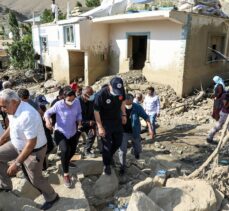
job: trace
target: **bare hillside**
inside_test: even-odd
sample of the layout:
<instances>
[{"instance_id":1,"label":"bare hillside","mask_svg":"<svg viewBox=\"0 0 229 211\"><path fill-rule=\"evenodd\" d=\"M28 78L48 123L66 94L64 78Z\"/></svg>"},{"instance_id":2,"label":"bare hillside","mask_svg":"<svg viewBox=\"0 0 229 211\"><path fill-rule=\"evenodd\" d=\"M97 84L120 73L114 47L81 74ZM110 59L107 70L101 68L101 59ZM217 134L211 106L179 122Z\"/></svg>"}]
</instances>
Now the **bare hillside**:
<instances>
[{"instance_id":1,"label":"bare hillside","mask_svg":"<svg viewBox=\"0 0 229 211\"><path fill-rule=\"evenodd\" d=\"M0 4L1 4L13 10L15 10L29 17L33 16L32 15L32 12L35 11L39 14L45 9L48 8L49 10L52 1L50 0L9 0L0 0ZM65 13L66 13L67 4L67 0L56 0L56 2L60 9ZM70 9L73 9L76 4L77 0L69 0L70 4ZM82 2L81 0L79 1Z\"/></svg>"}]
</instances>

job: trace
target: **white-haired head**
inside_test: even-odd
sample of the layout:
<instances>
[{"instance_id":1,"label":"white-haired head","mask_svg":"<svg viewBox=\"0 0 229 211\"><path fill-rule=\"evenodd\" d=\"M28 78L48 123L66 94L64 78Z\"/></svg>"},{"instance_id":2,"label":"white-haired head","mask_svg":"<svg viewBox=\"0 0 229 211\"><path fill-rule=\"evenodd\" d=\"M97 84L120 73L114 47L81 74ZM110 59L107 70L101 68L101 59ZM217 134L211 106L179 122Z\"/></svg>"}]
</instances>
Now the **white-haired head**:
<instances>
[{"instance_id":1,"label":"white-haired head","mask_svg":"<svg viewBox=\"0 0 229 211\"><path fill-rule=\"evenodd\" d=\"M20 99L18 95L14 90L9 89L5 89L1 91L0 94L0 98L7 102L11 102L12 100L19 101L20 101Z\"/></svg>"}]
</instances>

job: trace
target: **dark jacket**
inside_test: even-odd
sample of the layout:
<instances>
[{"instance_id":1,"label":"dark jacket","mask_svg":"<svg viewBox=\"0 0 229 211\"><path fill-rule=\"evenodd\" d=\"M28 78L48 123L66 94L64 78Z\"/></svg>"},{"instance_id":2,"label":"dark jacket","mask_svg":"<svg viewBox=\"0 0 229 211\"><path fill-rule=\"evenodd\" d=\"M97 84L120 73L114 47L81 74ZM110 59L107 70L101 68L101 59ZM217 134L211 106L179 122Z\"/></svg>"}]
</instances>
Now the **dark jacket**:
<instances>
[{"instance_id":1,"label":"dark jacket","mask_svg":"<svg viewBox=\"0 0 229 211\"><path fill-rule=\"evenodd\" d=\"M133 132L133 137L135 138L139 137L141 132L141 128L140 117L144 119L144 120L148 120L149 118L149 117L144 110L141 105L134 103L133 104L132 110L130 116L131 114L131 121Z\"/></svg>"}]
</instances>

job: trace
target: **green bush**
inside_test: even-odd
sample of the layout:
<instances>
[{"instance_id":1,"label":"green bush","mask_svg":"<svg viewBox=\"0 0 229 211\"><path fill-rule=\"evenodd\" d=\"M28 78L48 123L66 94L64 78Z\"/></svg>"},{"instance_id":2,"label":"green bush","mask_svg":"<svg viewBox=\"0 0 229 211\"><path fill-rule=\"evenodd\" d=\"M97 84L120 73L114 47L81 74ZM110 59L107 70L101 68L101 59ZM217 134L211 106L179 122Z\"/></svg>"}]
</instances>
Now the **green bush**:
<instances>
[{"instance_id":1,"label":"green bush","mask_svg":"<svg viewBox=\"0 0 229 211\"><path fill-rule=\"evenodd\" d=\"M86 0L85 4L86 4L87 7L96 7L100 6L100 0Z\"/></svg>"}]
</instances>

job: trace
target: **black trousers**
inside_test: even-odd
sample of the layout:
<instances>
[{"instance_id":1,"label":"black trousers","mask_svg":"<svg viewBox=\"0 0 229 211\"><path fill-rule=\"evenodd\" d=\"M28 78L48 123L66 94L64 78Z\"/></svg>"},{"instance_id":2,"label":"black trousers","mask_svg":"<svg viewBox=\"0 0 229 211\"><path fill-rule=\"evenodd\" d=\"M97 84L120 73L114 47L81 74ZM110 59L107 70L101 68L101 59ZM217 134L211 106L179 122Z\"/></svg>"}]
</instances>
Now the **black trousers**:
<instances>
[{"instance_id":1,"label":"black trousers","mask_svg":"<svg viewBox=\"0 0 229 211\"><path fill-rule=\"evenodd\" d=\"M96 136L96 128L88 125L89 124L83 124L83 129L82 127L81 132L85 132L87 136L85 147L85 152L90 152L94 143Z\"/></svg>"},{"instance_id":2,"label":"black trousers","mask_svg":"<svg viewBox=\"0 0 229 211\"><path fill-rule=\"evenodd\" d=\"M75 153L78 142L79 136L79 135L77 132L75 135L68 139L59 131L57 129L54 133L54 139L57 145L59 145L61 153L61 162L64 174L69 172L69 163L71 159Z\"/></svg>"},{"instance_id":3,"label":"black trousers","mask_svg":"<svg viewBox=\"0 0 229 211\"><path fill-rule=\"evenodd\" d=\"M100 139L102 140L102 156L104 165L106 166L110 165L114 154L118 150L121 145L123 137L123 133L122 126L121 124L115 125L113 125L109 123L105 123L104 125L105 131L105 137Z\"/></svg>"}]
</instances>

